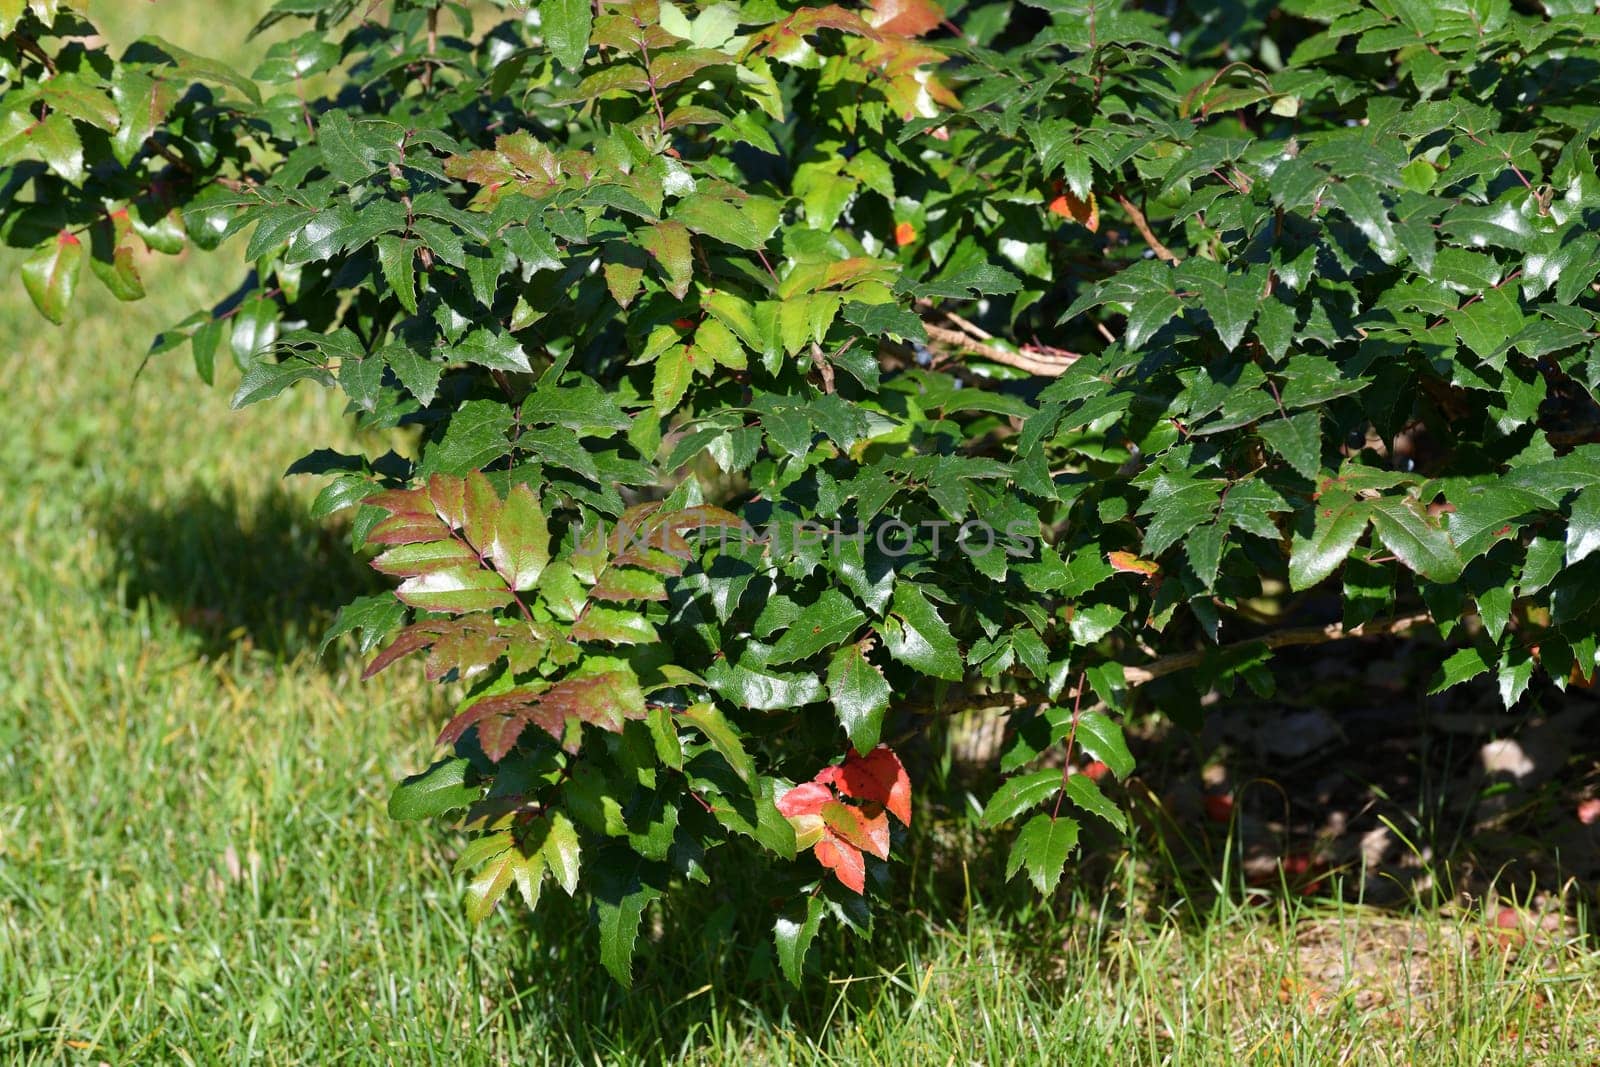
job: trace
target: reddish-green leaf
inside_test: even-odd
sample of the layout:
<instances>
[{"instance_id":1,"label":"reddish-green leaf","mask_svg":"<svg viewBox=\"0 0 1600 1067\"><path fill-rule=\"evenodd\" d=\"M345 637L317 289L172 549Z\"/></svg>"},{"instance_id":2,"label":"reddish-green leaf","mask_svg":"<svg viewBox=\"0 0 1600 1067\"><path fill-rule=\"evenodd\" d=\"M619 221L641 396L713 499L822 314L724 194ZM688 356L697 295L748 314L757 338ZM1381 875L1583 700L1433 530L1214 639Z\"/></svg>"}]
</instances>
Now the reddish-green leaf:
<instances>
[{"instance_id":1,"label":"reddish-green leaf","mask_svg":"<svg viewBox=\"0 0 1600 1067\"><path fill-rule=\"evenodd\" d=\"M493 538L487 546L487 555L497 571L514 590L532 589L550 558L548 530L545 517L531 488L525 483L513 487L499 511L495 525Z\"/></svg>"},{"instance_id":2,"label":"reddish-green leaf","mask_svg":"<svg viewBox=\"0 0 1600 1067\"><path fill-rule=\"evenodd\" d=\"M470 567L465 566L432 571L408 579L399 586L396 594L407 604L424 610L456 614L490 610L505 606L514 599L498 576L474 565Z\"/></svg>"},{"instance_id":3,"label":"reddish-green leaf","mask_svg":"<svg viewBox=\"0 0 1600 1067\"><path fill-rule=\"evenodd\" d=\"M21 270L24 286L36 307L52 323L61 324L75 291L82 260L82 246L78 238L64 230L53 239L38 249L23 265Z\"/></svg>"}]
</instances>

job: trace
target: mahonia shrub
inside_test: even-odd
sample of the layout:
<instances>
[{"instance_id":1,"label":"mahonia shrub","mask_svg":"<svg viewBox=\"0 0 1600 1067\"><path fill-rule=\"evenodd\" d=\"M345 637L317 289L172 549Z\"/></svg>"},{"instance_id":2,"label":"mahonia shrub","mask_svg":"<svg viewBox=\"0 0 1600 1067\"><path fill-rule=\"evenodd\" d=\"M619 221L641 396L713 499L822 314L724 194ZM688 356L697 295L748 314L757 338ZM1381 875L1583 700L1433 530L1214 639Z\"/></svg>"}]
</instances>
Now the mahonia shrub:
<instances>
[{"instance_id":1,"label":"mahonia shrub","mask_svg":"<svg viewBox=\"0 0 1600 1067\"><path fill-rule=\"evenodd\" d=\"M1490 674L1509 707L1544 673L1556 687L1593 679L1600 591L1600 349L1596 349L1600 19L1580 0L1298 0L1280 5L886 0L809 7L794 1L540 0L479 26L464 5L423 0L281 0L261 24L275 39L254 71L235 70L150 37L113 56L73 0L0 0L0 225L39 311L60 323L86 267L119 300L142 296L141 256L240 239L250 269L230 299L172 326L153 351L187 345L208 382L220 352L242 370L235 406L262 402L301 382L342 391L365 439L398 442L380 456L314 450L293 470L326 476L315 514L348 513L354 542L397 587L345 607L336 624L381 671L407 659L460 701L439 740L449 754L394 790L396 818L447 817L471 836L458 862L475 920L510 895L534 906L546 882L589 900L605 965L624 983L643 916L687 882L767 885L780 966L796 982L822 922L864 929L915 806L898 747L956 707L1005 704L1014 714L982 823L1011 837L1008 871L1053 891L1088 818L1127 828L1113 783L1134 770L1121 725L1135 700L1191 723L1205 693L1272 692L1274 648L1429 624L1444 635L1437 686Z\"/></svg>"}]
</instances>

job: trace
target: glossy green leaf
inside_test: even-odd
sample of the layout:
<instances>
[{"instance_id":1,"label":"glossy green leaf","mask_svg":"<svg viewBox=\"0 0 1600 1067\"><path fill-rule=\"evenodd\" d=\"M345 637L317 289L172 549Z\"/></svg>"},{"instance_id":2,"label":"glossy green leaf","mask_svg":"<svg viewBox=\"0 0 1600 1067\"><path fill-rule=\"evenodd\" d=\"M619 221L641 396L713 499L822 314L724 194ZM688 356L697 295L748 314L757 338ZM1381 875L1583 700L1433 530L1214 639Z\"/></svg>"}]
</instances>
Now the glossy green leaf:
<instances>
[{"instance_id":1,"label":"glossy green leaf","mask_svg":"<svg viewBox=\"0 0 1600 1067\"><path fill-rule=\"evenodd\" d=\"M1013 843L1007 865L1006 875L1008 880L1021 870L1026 870L1030 881L1041 894L1050 894L1059 882L1066 862L1078 842L1079 824L1067 816L1054 817L1042 813L1035 816L1024 825Z\"/></svg>"},{"instance_id":2,"label":"glossy green leaf","mask_svg":"<svg viewBox=\"0 0 1600 1067\"><path fill-rule=\"evenodd\" d=\"M390 817L399 820L416 820L434 817L468 806L477 801L482 794L469 760L462 758L448 758L437 762L425 771L407 778L395 787L389 798L387 810Z\"/></svg>"},{"instance_id":3,"label":"glossy green leaf","mask_svg":"<svg viewBox=\"0 0 1600 1067\"><path fill-rule=\"evenodd\" d=\"M881 735L884 716L890 705L891 690L881 671L868 658L869 642L862 642L843 646L832 655L827 672L827 688L837 715L855 749L860 752L869 752L877 746Z\"/></svg>"}]
</instances>

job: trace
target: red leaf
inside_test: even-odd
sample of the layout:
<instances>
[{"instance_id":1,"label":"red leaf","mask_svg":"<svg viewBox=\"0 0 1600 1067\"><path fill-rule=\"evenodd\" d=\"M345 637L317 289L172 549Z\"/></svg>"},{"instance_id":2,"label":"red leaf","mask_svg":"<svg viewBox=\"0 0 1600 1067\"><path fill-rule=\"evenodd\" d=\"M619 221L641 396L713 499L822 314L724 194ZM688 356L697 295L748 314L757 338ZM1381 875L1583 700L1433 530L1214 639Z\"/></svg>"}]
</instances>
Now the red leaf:
<instances>
[{"instance_id":1,"label":"red leaf","mask_svg":"<svg viewBox=\"0 0 1600 1067\"><path fill-rule=\"evenodd\" d=\"M800 784L785 793L776 803L778 810L786 817L793 817L819 814L824 805L833 802L834 797L832 791L825 785L815 781Z\"/></svg>"},{"instance_id":2,"label":"red leaf","mask_svg":"<svg viewBox=\"0 0 1600 1067\"><path fill-rule=\"evenodd\" d=\"M908 826L910 819L910 783L902 765L890 748L881 745L865 758L853 750L841 765L824 767L812 780L795 786L777 800L777 810L792 822L805 841L820 833L812 847L820 864L833 871L840 882L858 893L864 892L864 852L887 861L890 848L890 827L884 808ZM858 806L842 802L841 796L864 802Z\"/></svg>"},{"instance_id":3,"label":"red leaf","mask_svg":"<svg viewBox=\"0 0 1600 1067\"><path fill-rule=\"evenodd\" d=\"M904 825L910 826L911 816L910 781L899 759L887 745L880 745L865 757L853 751L840 766L825 768L817 777L817 781L831 783L844 795L852 798L881 804Z\"/></svg>"},{"instance_id":4,"label":"red leaf","mask_svg":"<svg viewBox=\"0 0 1600 1067\"><path fill-rule=\"evenodd\" d=\"M813 849L816 857L823 867L830 869L841 883L858 894L863 894L865 887L865 863L861 851L848 843L830 834L824 836Z\"/></svg>"}]
</instances>

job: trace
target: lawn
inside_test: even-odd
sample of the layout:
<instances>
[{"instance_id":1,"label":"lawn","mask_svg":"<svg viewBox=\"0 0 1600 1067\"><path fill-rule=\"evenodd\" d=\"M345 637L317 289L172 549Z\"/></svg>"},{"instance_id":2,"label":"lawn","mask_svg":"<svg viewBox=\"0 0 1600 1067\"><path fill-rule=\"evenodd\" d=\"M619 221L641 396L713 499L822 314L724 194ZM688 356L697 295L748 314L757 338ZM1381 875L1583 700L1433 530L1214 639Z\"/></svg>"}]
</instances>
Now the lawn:
<instances>
[{"instance_id":1,"label":"lawn","mask_svg":"<svg viewBox=\"0 0 1600 1067\"><path fill-rule=\"evenodd\" d=\"M182 351L140 363L152 335L222 293L237 264L224 253L203 264L148 263L152 300L119 306L86 276L86 311L59 329L35 316L14 277L15 255L0 258L0 348L10 362L0 432L9 452L0 480L9 550L0 557L0 601L7 613L0 683L0 1060L23 1063L638 1062L814 1063L1595 1063L1600 1056L1600 958L1580 900L1562 923L1461 905L1381 911L1328 896L1241 895L1236 871L1197 872L1148 835L1115 847L1047 907L1000 883L995 855L970 844L973 820L958 802L923 824L874 941L819 943L817 972L798 994L779 983L758 929L770 920L724 901L703 940L667 931L643 952L634 991L620 990L602 971L582 914L549 892L538 923L504 908L474 931L460 913L447 834L388 820L383 805L394 780L428 763L446 699L403 668L364 683L353 647L316 654L321 633L339 603L377 587L340 535L306 517L314 487L296 479L262 485L308 447L344 436L335 399L304 390L239 413L228 411L231 367L213 389L198 382ZM265 4L166 0L101 6L116 40L155 28L180 43L215 48Z\"/></svg>"}]
</instances>

